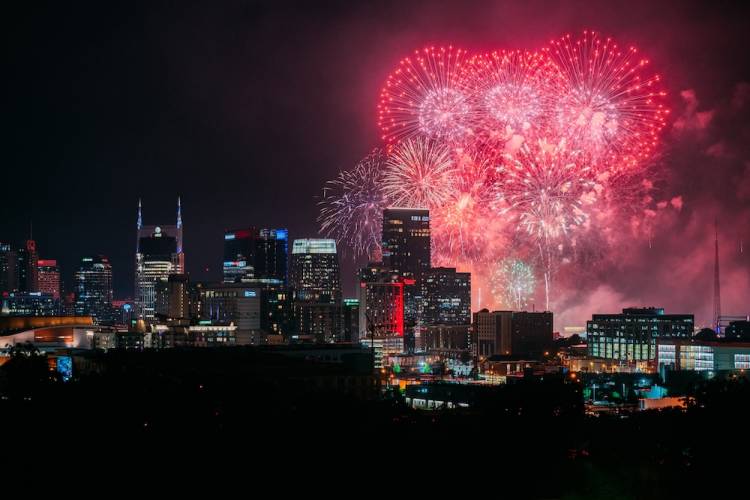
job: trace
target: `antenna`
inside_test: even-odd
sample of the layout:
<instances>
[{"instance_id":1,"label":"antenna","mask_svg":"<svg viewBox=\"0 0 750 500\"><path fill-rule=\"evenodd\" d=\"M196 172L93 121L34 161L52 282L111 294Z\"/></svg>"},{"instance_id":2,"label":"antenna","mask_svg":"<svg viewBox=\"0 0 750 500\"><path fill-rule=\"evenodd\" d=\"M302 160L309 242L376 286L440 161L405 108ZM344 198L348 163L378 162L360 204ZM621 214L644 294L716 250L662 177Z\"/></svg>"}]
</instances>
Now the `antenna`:
<instances>
[{"instance_id":1,"label":"antenna","mask_svg":"<svg viewBox=\"0 0 750 500\"><path fill-rule=\"evenodd\" d=\"M715 330L717 334L720 333L721 300L720 293L720 278L719 255L718 224L717 218L715 220L715 254L714 277L714 285L713 316Z\"/></svg>"}]
</instances>

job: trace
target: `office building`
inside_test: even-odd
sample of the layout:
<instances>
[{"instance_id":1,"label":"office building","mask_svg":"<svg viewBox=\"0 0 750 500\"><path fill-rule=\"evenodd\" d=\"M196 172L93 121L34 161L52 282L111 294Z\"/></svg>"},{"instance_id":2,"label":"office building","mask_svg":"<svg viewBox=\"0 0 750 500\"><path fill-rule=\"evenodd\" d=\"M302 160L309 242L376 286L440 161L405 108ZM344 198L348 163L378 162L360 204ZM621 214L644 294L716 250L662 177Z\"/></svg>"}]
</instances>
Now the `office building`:
<instances>
[{"instance_id":1,"label":"office building","mask_svg":"<svg viewBox=\"0 0 750 500\"><path fill-rule=\"evenodd\" d=\"M37 264L37 273L38 291L52 295L55 300L60 300L61 294L61 284L60 271L56 260L39 260Z\"/></svg>"},{"instance_id":2,"label":"office building","mask_svg":"<svg viewBox=\"0 0 750 500\"><path fill-rule=\"evenodd\" d=\"M165 280L157 280L156 289L157 298L156 303L156 315L162 318L176 320L189 320L190 316L189 297L188 291L189 287L189 282L187 274L172 274Z\"/></svg>"},{"instance_id":3,"label":"office building","mask_svg":"<svg viewBox=\"0 0 750 500\"><path fill-rule=\"evenodd\" d=\"M295 300L326 303L340 303L341 297L340 275L338 258L335 239L299 239L294 241L292 253L292 270L291 279L295 294Z\"/></svg>"},{"instance_id":4,"label":"office building","mask_svg":"<svg viewBox=\"0 0 750 500\"><path fill-rule=\"evenodd\" d=\"M430 218L428 209L404 208L389 208L383 211L383 264L404 278L415 279L418 283L423 272L431 268L430 225Z\"/></svg>"},{"instance_id":5,"label":"office building","mask_svg":"<svg viewBox=\"0 0 750 500\"><path fill-rule=\"evenodd\" d=\"M176 225L143 225L141 205L140 200L138 208L136 254L135 271L135 298L136 310L138 317L146 319L153 319L156 311L156 286L158 281L166 281L171 274L184 274L183 230L180 201L178 197Z\"/></svg>"},{"instance_id":6,"label":"office building","mask_svg":"<svg viewBox=\"0 0 750 500\"><path fill-rule=\"evenodd\" d=\"M341 340L344 342L357 342L359 335L359 312L360 308L359 299L349 298L344 298L342 305L342 331Z\"/></svg>"},{"instance_id":7,"label":"office building","mask_svg":"<svg viewBox=\"0 0 750 500\"><path fill-rule=\"evenodd\" d=\"M750 370L750 341L701 341L678 338L660 338L656 340L657 352L656 360L660 371L666 369L678 371L682 370L699 371L708 371L712 372L734 370Z\"/></svg>"},{"instance_id":8,"label":"office building","mask_svg":"<svg viewBox=\"0 0 750 500\"><path fill-rule=\"evenodd\" d=\"M223 283L239 283L255 276L254 271L255 242L258 232L256 228L250 227L250 228L230 230L224 233Z\"/></svg>"},{"instance_id":9,"label":"office building","mask_svg":"<svg viewBox=\"0 0 750 500\"><path fill-rule=\"evenodd\" d=\"M404 337L405 332L404 317L404 296L405 280L395 272L372 263L368 268L360 269L358 338L359 342L371 338L383 338ZM413 284L413 279L408 281Z\"/></svg>"},{"instance_id":10,"label":"office building","mask_svg":"<svg viewBox=\"0 0 750 500\"><path fill-rule=\"evenodd\" d=\"M272 283L276 282L286 285L288 282L288 229L279 228L277 229L262 229L259 231L255 246L254 269L254 276L256 280L262 280Z\"/></svg>"},{"instance_id":11,"label":"office building","mask_svg":"<svg viewBox=\"0 0 750 500\"><path fill-rule=\"evenodd\" d=\"M200 290L201 312L201 319L211 321L217 324L233 324L237 327L236 334L238 344L262 344L261 325L261 289L245 285L241 284L219 284L213 285L205 284Z\"/></svg>"},{"instance_id":12,"label":"office building","mask_svg":"<svg viewBox=\"0 0 750 500\"><path fill-rule=\"evenodd\" d=\"M473 314L473 321L472 325L473 333L473 347L478 357L487 357L498 354L503 354L507 355L511 354L511 341L512 323L513 311L490 311L484 309Z\"/></svg>"},{"instance_id":13,"label":"office building","mask_svg":"<svg viewBox=\"0 0 750 500\"><path fill-rule=\"evenodd\" d=\"M60 310L60 301L54 299L51 294L36 292L3 292L0 298L0 316L59 316Z\"/></svg>"},{"instance_id":14,"label":"office building","mask_svg":"<svg viewBox=\"0 0 750 500\"><path fill-rule=\"evenodd\" d=\"M12 248L10 244L6 244L0 243L0 293L5 292L18 291L18 272L17 274L18 265L17 252Z\"/></svg>"},{"instance_id":15,"label":"office building","mask_svg":"<svg viewBox=\"0 0 750 500\"><path fill-rule=\"evenodd\" d=\"M237 229L226 231L224 235L224 246L223 279L224 283L250 283L260 285L268 284L273 285L283 285L287 284L288 238L288 231L284 229L259 229L250 227L243 229Z\"/></svg>"},{"instance_id":16,"label":"office building","mask_svg":"<svg viewBox=\"0 0 750 500\"><path fill-rule=\"evenodd\" d=\"M294 316L300 337L318 342L332 342L339 338L341 331L341 290L339 265L335 239L299 239L294 241L292 252L291 285L294 291Z\"/></svg>"},{"instance_id":17,"label":"office building","mask_svg":"<svg viewBox=\"0 0 750 500\"><path fill-rule=\"evenodd\" d=\"M646 362L656 360L656 343L658 339L690 339L694 329L694 316L687 314L665 314L663 308L625 308L621 314L594 314L591 320L587 322L587 337L589 356L624 362Z\"/></svg>"},{"instance_id":18,"label":"office building","mask_svg":"<svg viewBox=\"0 0 750 500\"><path fill-rule=\"evenodd\" d=\"M512 355L530 357L540 357L554 348L553 329L553 312L538 312L516 311L512 314L511 326L512 330L511 337L511 346L510 350Z\"/></svg>"},{"instance_id":19,"label":"office building","mask_svg":"<svg viewBox=\"0 0 750 500\"><path fill-rule=\"evenodd\" d=\"M38 256L35 240L26 240L25 247L17 251L17 265L16 267L18 279L18 291L25 292L38 292L38 272L37 268Z\"/></svg>"},{"instance_id":20,"label":"office building","mask_svg":"<svg viewBox=\"0 0 750 500\"><path fill-rule=\"evenodd\" d=\"M97 324L105 324L110 323L114 320L112 306L113 295L112 282L112 267L107 257L99 255L100 256L86 257L82 258L80 266L74 275L75 289L75 315L80 316L91 316Z\"/></svg>"},{"instance_id":21,"label":"office building","mask_svg":"<svg viewBox=\"0 0 750 500\"><path fill-rule=\"evenodd\" d=\"M456 272L456 268L444 268L440 267L424 270L421 284L423 305L422 312L422 324L427 325L469 325L471 321L471 274Z\"/></svg>"}]
</instances>

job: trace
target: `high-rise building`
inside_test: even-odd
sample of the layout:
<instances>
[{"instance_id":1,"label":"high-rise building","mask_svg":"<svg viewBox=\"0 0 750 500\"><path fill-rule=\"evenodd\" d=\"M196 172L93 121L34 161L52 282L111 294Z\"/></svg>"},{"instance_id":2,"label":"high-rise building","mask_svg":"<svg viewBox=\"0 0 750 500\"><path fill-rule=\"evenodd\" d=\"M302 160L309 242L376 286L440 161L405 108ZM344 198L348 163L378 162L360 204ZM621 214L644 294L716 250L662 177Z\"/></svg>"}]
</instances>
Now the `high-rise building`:
<instances>
[{"instance_id":1,"label":"high-rise building","mask_svg":"<svg viewBox=\"0 0 750 500\"><path fill-rule=\"evenodd\" d=\"M257 228L249 227L251 228L229 230L224 233L223 283L239 283L255 276L254 267L255 244L258 233Z\"/></svg>"},{"instance_id":2,"label":"high-rise building","mask_svg":"<svg viewBox=\"0 0 750 500\"><path fill-rule=\"evenodd\" d=\"M141 201L138 206L136 259L135 266L135 300L137 316L146 319L154 318L156 306L156 285L158 281L166 281L171 274L184 274L183 229L180 200L178 197L177 210L177 220L176 225L143 225L142 220Z\"/></svg>"},{"instance_id":3,"label":"high-rise building","mask_svg":"<svg viewBox=\"0 0 750 500\"><path fill-rule=\"evenodd\" d=\"M156 314L162 317L177 320L187 320L190 318L189 295L189 282L187 274L172 274L165 280L158 280L156 286Z\"/></svg>"},{"instance_id":4,"label":"high-rise building","mask_svg":"<svg viewBox=\"0 0 750 500\"><path fill-rule=\"evenodd\" d=\"M341 340L345 342L357 342L359 335L359 300L352 298L344 298L342 305L342 336Z\"/></svg>"},{"instance_id":5,"label":"high-rise building","mask_svg":"<svg viewBox=\"0 0 750 500\"><path fill-rule=\"evenodd\" d=\"M413 326L419 322L422 308L421 281L423 273L431 268L430 218L428 209L408 208L389 208L383 211L383 231L382 238L383 264L406 280L405 284L409 284L408 279L414 286L405 287L404 301L405 321L407 327L407 335L410 344L413 336Z\"/></svg>"},{"instance_id":6,"label":"high-rise building","mask_svg":"<svg viewBox=\"0 0 750 500\"><path fill-rule=\"evenodd\" d=\"M318 342L333 342L341 335L341 291L339 265L335 239L298 239L293 242L291 280L294 293L294 316L300 338L312 339Z\"/></svg>"},{"instance_id":7,"label":"high-rise building","mask_svg":"<svg viewBox=\"0 0 750 500\"><path fill-rule=\"evenodd\" d=\"M108 258L100 255L92 257L83 257L79 268L75 273L75 314L79 316L92 316L98 324L113 322L112 302L113 298L112 279L112 268Z\"/></svg>"},{"instance_id":8,"label":"high-rise building","mask_svg":"<svg viewBox=\"0 0 750 500\"><path fill-rule=\"evenodd\" d=\"M456 268L446 268L440 267L430 269L423 272L421 289L423 307L422 314L422 322L426 325L467 325L471 323L471 273L456 272Z\"/></svg>"},{"instance_id":9,"label":"high-rise building","mask_svg":"<svg viewBox=\"0 0 750 500\"><path fill-rule=\"evenodd\" d=\"M39 260L37 264L37 269L38 291L52 295L55 300L60 300L61 294L61 288L60 271L56 260L51 260Z\"/></svg>"},{"instance_id":10,"label":"high-rise building","mask_svg":"<svg viewBox=\"0 0 750 500\"><path fill-rule=\"evenodd\" d=\"M428 209L406 208L389 208L383 211L383 264L403 277L415 279L419 283L422 273L431 267L430 218Z\"/></svg>"},{"instance_id":11,"label":"high-rise building","mask_svg":"<svg viewBox=\"0 0 750 500\"><path fill-rule=\"evenodd\" d=\"M281 285L275 286L269 285L265 285L261 287L261 316L260 327L263 333L269 335L282 335L287 341L295 331L294 324L293 293L288 287Z\"/></svg>"},{"instance_id":12,"label":"high-rise building","mask_svg":"<svg viewBox=\"0 0 750 500\"><path fill-rule=\"evenodd\" d=\"M288 238L288 231L284 229L257 229L253 227L242 229L237 229L226 231L224 237L223 283L250 283L260 285L283 285L287 284Z\"/></svg>"},{"instance_id":13,"label":"high-rise building","mask_svg":"<svg viewBox=\"0 0 750 500\"><path fill-rule=\"evenodd\" d=\"M295 299L310 302L330 303L339 304L341 300L340 271L335 239L299 239L294 240L292 254L292 283L295 293Z\"/></svg>"},{"instance_id":14,"label":"high-rise building","mask_svg":"<svg viewBox=\"0 0 750 500\"><path fill-rule=\"evenodd\" d=\"M287 284L288 280L288 229L279 228L277 229L261 229L256 240L254 265L255 279L272 281L275 280L282 284Z\"/></svg>"},{"instance_id":15,"label":"high-rise building","mask_svg":"<svg viewBox=\"0 0 750 500\"><path fill-rule=\"evenodd\" d=\"M17 267L18 269L17 253L10 244L6 244L0 243L0 293L16 291L18 288L18 280Z\"/></svg>"},{"instance_id":16,"label":"high-rise building","mask_svg":"<svg viewBox=\"0 0 750 500\"><path fill-rule=\"evenodd\" d=\"M17 262L18 290L24 292L34 292L38 291L38 273L37 269L38 255L36 247L36 242L32 239L27 240L24 248L20 249L17 253Z\"/></svg>"},{"instance_id":17,"label":"high-rise building","mask_svg":"<svg viewBox=\"0 0 750 500\"><path fill-rule=\"evenodd\" d=\"M591 321L587 321L587 339L589 356L627 362L646 362L654 360L656 356L656 344L658 339L672 338L677 339L688 339L692 336L694 328L694 316L689 314L664 314L664 308L624 308L622 314L594 314Z\"/></svg>"},{"instance_id":18,"label":"high-rise building","mask_svg":"<svg viewBox=\"0 0 750 500\"><path fill-rule=\"evenodd\" d=\"M358 340L363 341L369 338L380 338L403 337L405 332L404 321L404 278L395 272L371 263L369 266L360 270Z\"/></svg>"}]
</instances>

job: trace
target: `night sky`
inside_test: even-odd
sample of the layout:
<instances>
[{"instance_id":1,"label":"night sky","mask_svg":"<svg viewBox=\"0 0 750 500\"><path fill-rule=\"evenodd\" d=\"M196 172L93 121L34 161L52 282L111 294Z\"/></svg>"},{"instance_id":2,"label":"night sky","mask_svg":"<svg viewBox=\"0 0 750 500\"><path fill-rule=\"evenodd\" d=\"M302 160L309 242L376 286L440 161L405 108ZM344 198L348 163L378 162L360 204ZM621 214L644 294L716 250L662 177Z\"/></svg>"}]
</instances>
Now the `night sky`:
<instances>
[{"instance_id":1,"label":"night sky","mask_svg":"<svg viewBox=\"0 0 750 500\"><path fill-rule=\"evenodd\" d=\"M223 229L242 226L289 227L292 238L316 236L316 199L324 182L355 163L380 142L376 124L376 101L382 83L403 56L424 45L451 43L472 50L503 48L539 48L552 38L590 28L638 46L663 76L672 112L660 159L665 175L664 199L682 196L683 207L660 216L652 246L636 243L608 261L617 262L564 291L558 324L579 324L594 312L615 311L626 305L660 305L673 312L694 312L699 322L708 320L712 308L713 219L719 217L722 254L722 299L726 313L750 313L750 58L750 6L732 2L428 2L403 0L390 2L216 2L30 3L4 14L2 191L0 241L22 244L31 220L41 257L59 259L68 284L81 256L104 253L113 261L116 297L132 296L136 203L143 198L145 224L174 224L176 197L182 196L187 269L195 279L219 279ZM353 262L344 264L345 292L353 293Z\"/></svg>"}]
</instances>

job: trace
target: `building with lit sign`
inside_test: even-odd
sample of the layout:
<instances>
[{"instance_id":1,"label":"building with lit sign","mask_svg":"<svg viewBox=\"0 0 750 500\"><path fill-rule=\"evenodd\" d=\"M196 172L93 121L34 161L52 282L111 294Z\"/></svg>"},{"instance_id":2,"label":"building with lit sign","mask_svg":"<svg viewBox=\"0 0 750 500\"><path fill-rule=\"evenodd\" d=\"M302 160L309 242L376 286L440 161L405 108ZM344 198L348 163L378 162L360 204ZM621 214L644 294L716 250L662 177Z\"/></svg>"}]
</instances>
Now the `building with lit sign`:
<instances>
[{"instance_id":1,"label":"building with lit sign","mask_svg":"<svg viewBox=\"0 0 750 500\"><path fill-rule=\"evenodd\" d=\"M294 293L294 315L299 336L313 338L319 342L332 342L341 336L341 292L339 264L335 239L298 239L293 242L290 279Z\"/></svg>"},{"instance_id":2,"label":"building with lit sign","mask_svg":"<svg viewBox=\"0 0 750 500\"><path fill-rule=\"evenodd\" d=\"M55 300L60 300L61 292L60 270L56 260L38 260L37 267L37 275L38 291L44 293L52 295Z\"/></svg>"},{"instance_id":3,"label":"building with lit sign","mask_svg":"<svg viewBox=\"0 0 750 500\"><path fill-rule=\"evenodd\" d=\"M201 319L210 321L217 324L233 324L237 326L236 336L238 344L257 344L262 343L261 334L261 299L262 289L251 287L241 284L229 284L205 285L200 289L201 299Z\"/></svg>"},{"instance_id":4,"label":"building with lit sign","mask_svg":"<svg viewBox=\"0 0 750 500\"><path fill-rule=\"evenodd\" d=\"M3 292L0 296L0 315L5 316L29 316L33 317L38 316L53 317L60 315L60 304L59 300L55 300L51 294L39 292Z\"/></svg>"},{"instance_id":5,"label":"building with lit sign","mask_svg":"<svg viewBox=\"0 0 750 500\"><path fill-rule=\"evenodd\" d=\"M156 311L156 282L167 280L170 274L184 274L183 229L180 201L178 197L177 208L177 218L176 225L143 225L140 199L138 207L136 256L135 269L135 298L136 310L138 317L146 319L153 319Z\"/></svg>"}]
</instances>

